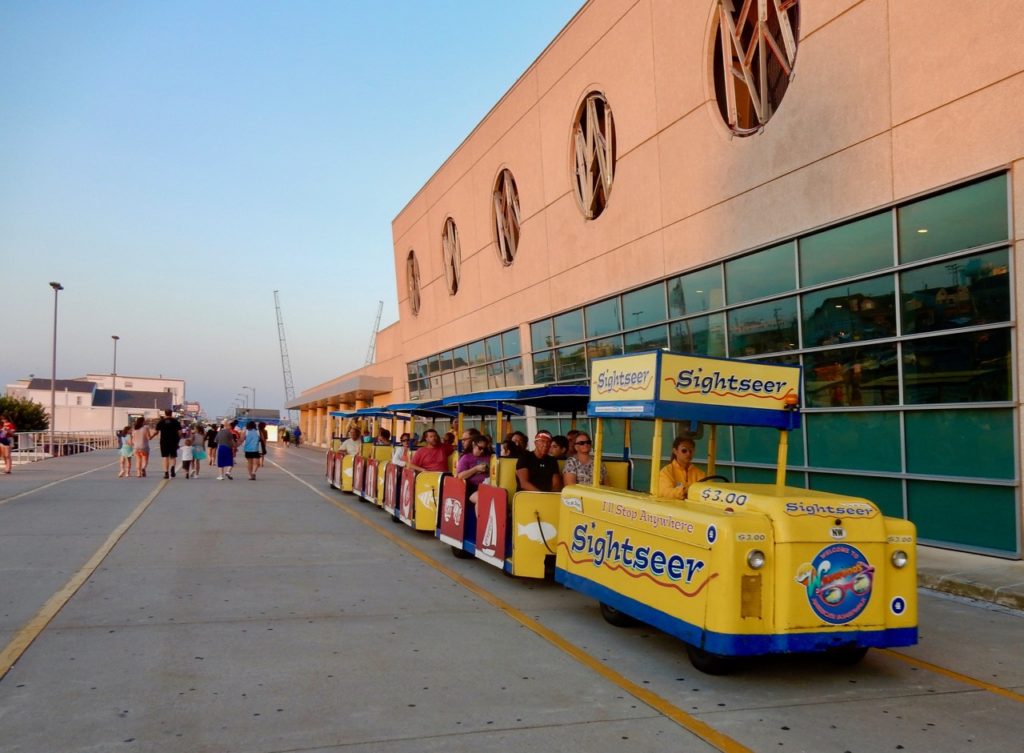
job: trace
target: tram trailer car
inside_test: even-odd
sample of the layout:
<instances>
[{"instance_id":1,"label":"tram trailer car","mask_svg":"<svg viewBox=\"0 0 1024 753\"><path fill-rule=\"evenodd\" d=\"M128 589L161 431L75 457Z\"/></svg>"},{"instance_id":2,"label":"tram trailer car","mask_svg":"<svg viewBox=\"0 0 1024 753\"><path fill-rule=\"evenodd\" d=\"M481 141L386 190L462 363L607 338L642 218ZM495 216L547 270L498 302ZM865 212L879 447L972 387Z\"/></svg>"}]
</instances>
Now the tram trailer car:
<instances>
[{"instance_id":1,"label":"tram trailer car","mask_svg":"<svg viewBox=\"0 0 1024 753\"><path fill-rule=\"evenodd\" d=\"M594 364L589 414L598 419L597 436L601 436L601 417L655 418L651 494L585 485L569 486L562 492L554 579L599 601L605 619L618 626L641 620L683 640L697 669L714 674L731 670L737 657L794 652L826 652L839 662L856 663L872 647L907 646L917 642L915 526L906 520L887 517L869 500L784 485L787 430L798 427L799 368L657 352L604 359ZM714 474L714 423L780 428L779 464L776 484L741 484L713 475L691 486L683 502L655 497L663 417L672 420L695 418L710 425L708 474ZM716 374L712 389L680 389L680 374ZM773 385L778 401L735 388L756 383ZM609 374L633 374L628 380L608 380Z\"/></svg>"}]
</instances>

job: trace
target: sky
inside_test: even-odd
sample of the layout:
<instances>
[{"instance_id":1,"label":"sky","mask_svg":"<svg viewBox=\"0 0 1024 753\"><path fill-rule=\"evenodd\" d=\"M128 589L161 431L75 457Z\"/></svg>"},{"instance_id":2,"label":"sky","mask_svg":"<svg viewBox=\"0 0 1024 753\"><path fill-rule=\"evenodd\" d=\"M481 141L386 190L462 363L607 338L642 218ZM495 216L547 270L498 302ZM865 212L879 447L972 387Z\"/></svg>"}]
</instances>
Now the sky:
<instances>
[{"instance_id":1,"label":"sky","mask_svg":"<svg viewBox=\"0 0 1024 753\"><path fill-rule=\"evenodd\" d=\"M284 408L285 394L273 291L278 289L296 393L364 365L379 301L383 301L382 328L398 320L391 221L582 6L584 0L517 0L512 4L475 0L258 0L34 2L0 0L0 384L51 375L55 280L64 285L57 302L57 378L112 372L117 334L117 374L185 379L187 399L199 401L209 416L224 415L255 388L257 407Z\"/></svg>"}]
</instances>

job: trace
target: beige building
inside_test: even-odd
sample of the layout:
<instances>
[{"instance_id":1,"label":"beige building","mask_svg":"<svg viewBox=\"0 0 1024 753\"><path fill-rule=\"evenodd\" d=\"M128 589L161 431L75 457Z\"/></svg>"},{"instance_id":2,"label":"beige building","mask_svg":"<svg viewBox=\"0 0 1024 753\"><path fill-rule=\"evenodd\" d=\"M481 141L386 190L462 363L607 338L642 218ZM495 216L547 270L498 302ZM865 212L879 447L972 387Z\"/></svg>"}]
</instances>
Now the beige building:
<instances>
[{"instance_id":1,"label":"beige building","mask_svg":"<svg viewBox=\"0 0 1024 753\"><path fill-rule=\"evenodd\" d=\"M790 443L791 484L867 495L891 514L914 519L925 542L1013 557L1021 554L1018 307L1023 287L1015 259L1024 226L1024 20L1018 0L848 0L748 3L731 0L590 0L392 222L400 320L379 334L376 364L306 391L295 402L307 440L326 442L329 410L439 396L502 384L583 380L595 355L659 348L802 364L804 427ZM764 437L738 428L728 434L726 468L738 480L757 480L770 472ZM637 456L637 478L651 472Z\"/></svg>"}]
</instances>

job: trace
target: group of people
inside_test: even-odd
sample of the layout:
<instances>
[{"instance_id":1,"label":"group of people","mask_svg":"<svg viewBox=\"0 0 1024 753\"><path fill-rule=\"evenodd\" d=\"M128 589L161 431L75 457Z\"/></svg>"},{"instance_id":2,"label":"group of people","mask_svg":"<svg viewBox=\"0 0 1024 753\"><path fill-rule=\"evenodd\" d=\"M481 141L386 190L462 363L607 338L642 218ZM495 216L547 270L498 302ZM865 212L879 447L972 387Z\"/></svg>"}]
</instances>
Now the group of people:
<instances>
[{"instance_id":1,"label":"group of people","mask_svg":"<svg viewBox=\"0 0 1024 753\"><path fill-rule=\"evenodd\" d=\"M521 431L512 432L502 444L502 457L516 457L517 491L560 492L564 485L593 483L594 472L593 443L589 433L573 429L563 437L542 429L535 434L533 450L529 449L527 436ZM415 439L405 432L394 447L392 463L419 471L448 472L451 453L456 452L455 435L449 431L443 437L431 427L422 433L422 446L415 448ZM685 499L689 485L704 478L703 470L692 464L695 447L694 439L686 435L680 435L673 441L671 461L661 469L659 475L658 496L678 500ZM455 467L455 476L466 481L470 501L476 502L478 486L488 478L490 462L493 451L491 438L472 428L463 433L458 450L460 454ZM339 448L342 454L358 454L363 440L361 429L353 426ZM373 444L392 445L391 434L385 429L381 429ZM607 483L607 472L602 465L601 484ZM564 461L564 468L560 469L559 461Z\"/></svg>"},{"instance_id":2,"label":"group of people","mask_svg":"<svg viewBox=\"0 0 1024 753\"><path fill-rule=\"evenodd\" d=\"M119 453L120 457L119 478L128 478L131 474L132 459L136 464L136 477L146 477L150 452L150 441L158 437L165 479L177 477L177 466L179 459L186 479L199 476L202 460L208 459L208 465L218 467L218 480L232 480L237 451L240 447L244 454L250 479L255 480L257 470L263 467L268 435L265 422L248 421L243 430L238 428L238 421L205 427L199 423L185 428L170 410L166 410L163 417L152 426L142 417L137 418L133 425L125 427L118 435L121 445Z\"/></svg>"}]
</instances>

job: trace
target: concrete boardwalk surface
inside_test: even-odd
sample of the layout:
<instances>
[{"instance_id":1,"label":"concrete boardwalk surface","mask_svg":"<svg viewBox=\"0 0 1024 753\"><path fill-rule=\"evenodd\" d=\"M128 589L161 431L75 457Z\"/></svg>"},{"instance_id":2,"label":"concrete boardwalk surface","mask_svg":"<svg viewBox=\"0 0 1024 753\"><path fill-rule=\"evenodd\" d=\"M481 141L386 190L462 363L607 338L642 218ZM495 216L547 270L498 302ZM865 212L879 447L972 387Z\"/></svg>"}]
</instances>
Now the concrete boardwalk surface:
<instances>
[{"instance_id":1,"label":"concrete boardwalk surface","mask_svg":"<svg viewBox=\"0 0 1024 753\"><path fill-rule=\"evenodd\" d=\"M680 643L649 629L620 630L603 623L594 602L552 583L513 579L480 562L457 560L434 538L392 523L381 511L327 487L320 452L274 447L258 479L215 480L215 470L204 465L199 479L163 481L154 461L149 479L116 479L116 457L111 450L21 466L0 482L0 647L33 640L0 683L0 752L41 753L64 751L399 751L641 751L778 750L786 738L792 750L881 750L847 743L872 737L856 720L813 719L797 738L807 694L852 702L848 682L861 682L860 712L878 713L895 695L932 704L954 681L943 677L926 687L906 664L871 659L839 677L806 660L797 663L799 678L779 662L759 665L742 681L701 676L690 667ZM980 720L990 735L1017 734L1020 704L999 698ZM107 554L47 625L40 611L106 543ZM1024 668L1002 669L1008 685L1024 686ZM1024 619L996 614L1010 629L1024 639ZM936 732L928 750L958 749L944 747Z\"/></svg>"}]
</instances>

